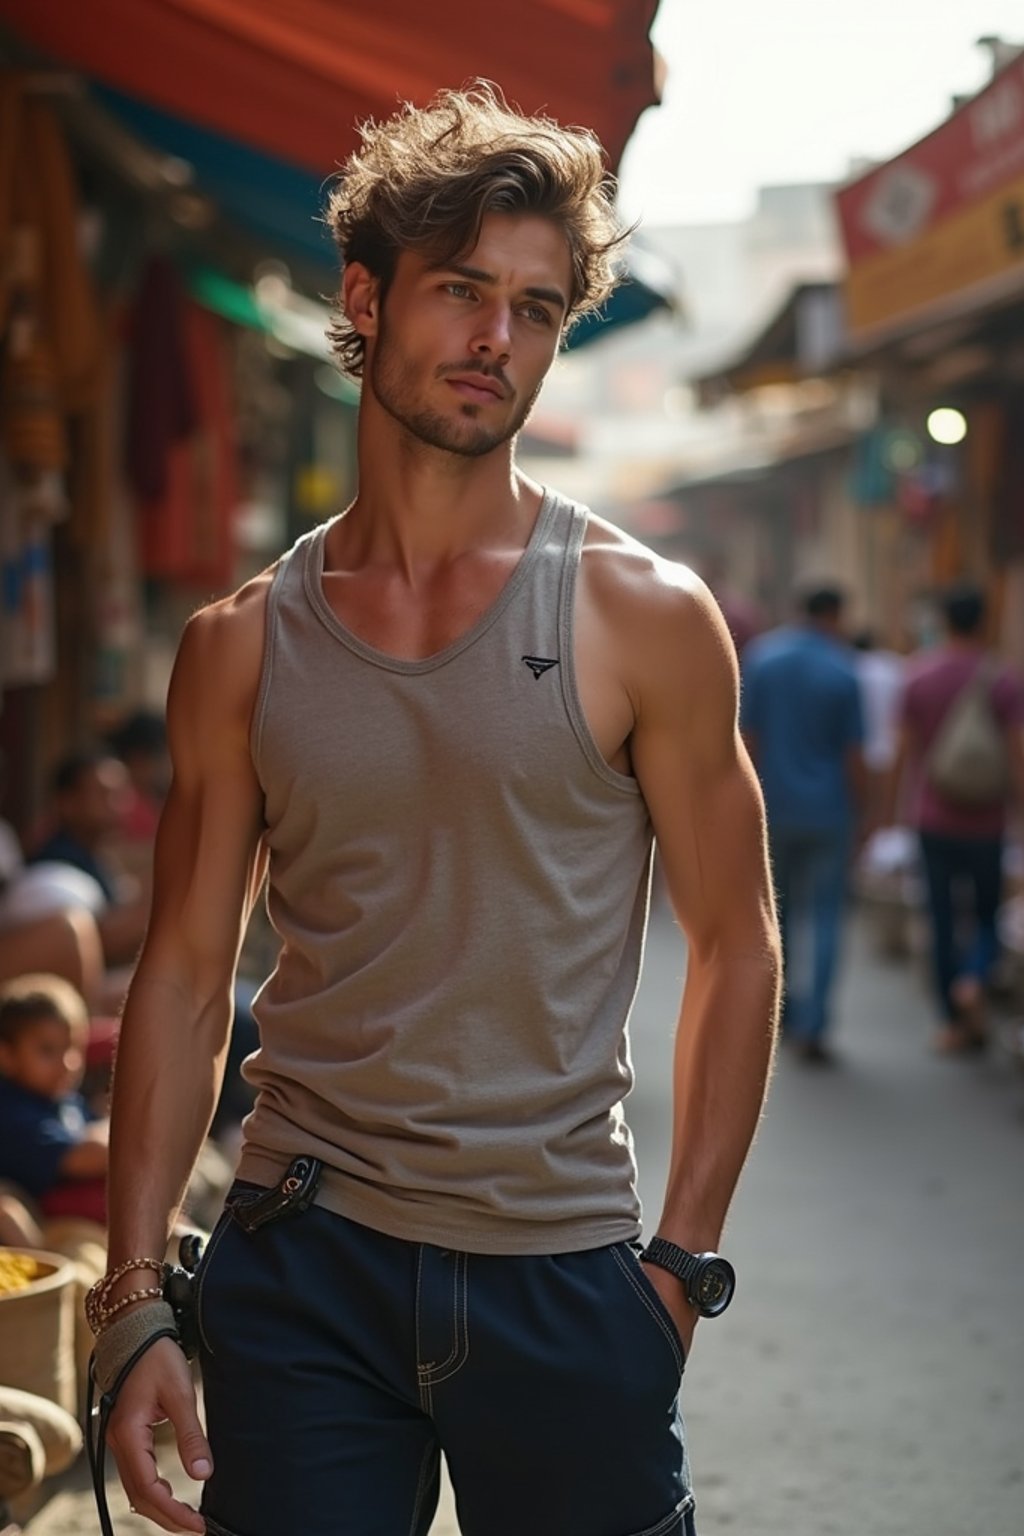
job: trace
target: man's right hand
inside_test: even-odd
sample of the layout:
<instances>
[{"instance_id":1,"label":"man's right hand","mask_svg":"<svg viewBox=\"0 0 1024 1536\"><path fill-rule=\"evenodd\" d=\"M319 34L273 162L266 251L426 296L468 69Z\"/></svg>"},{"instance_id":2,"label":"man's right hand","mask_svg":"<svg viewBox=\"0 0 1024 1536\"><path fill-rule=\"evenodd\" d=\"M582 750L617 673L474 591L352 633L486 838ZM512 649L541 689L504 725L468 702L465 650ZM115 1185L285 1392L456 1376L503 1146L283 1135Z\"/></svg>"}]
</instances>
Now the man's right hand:
<instances>
[{"instance_id":1,"label":"man's right hand","mask_svg":"<svg viewBox=\"0 0 1024 1536\"><path fill-rule=\"evenodd\" d=\"M155 1456L154 1427L168 1419L174 1428L181 1465L194 1481L204 1481L212 1474L212 1455L198 1417L195 1391L189 1366L177 1344L170 1339L159 1339L146 1352L123 1383L110 1418L108 1441L131 1507L169 1532L191 1531L203 1534L206 1524L197 1510L175 1498L170 1483L160 1475Z\"/></svg>"}]
</instances>

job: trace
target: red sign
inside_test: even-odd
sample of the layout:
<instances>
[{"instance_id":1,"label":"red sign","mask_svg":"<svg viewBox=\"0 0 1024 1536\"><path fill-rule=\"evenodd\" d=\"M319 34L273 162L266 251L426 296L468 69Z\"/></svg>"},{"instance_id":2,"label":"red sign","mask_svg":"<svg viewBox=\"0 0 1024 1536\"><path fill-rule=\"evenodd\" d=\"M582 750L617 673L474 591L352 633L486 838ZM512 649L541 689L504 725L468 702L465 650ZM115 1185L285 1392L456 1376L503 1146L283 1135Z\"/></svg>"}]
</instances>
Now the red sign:
<instances>
[{"instance_id":1,"label":"red sign","mask_svg":"<svg viewBox=\"0 0 1024 1536\"><path fill-rule=\"evenodd\" d=\"M895 158L838 192L838 203L845 244L851 265L873 252L905 244L952 213L982 199L999 186L1024 174L1024 55L1005 68L986 88L932 133Z\"/></svg>"},{"instance_id":2,"label":"red sign","mask_svg":"<svg viewBox=\"0 0 1024 1536\"><path fill-rule=\"evenodd\" d=\"M1003 69L990 84L933 132L900 155L839 191L838 210L849 265L848 294L852 331L876 328L916 309L928 308L950 295L1005 276L1024 256L1024 55Z\"/></svg>"}]
</instances>

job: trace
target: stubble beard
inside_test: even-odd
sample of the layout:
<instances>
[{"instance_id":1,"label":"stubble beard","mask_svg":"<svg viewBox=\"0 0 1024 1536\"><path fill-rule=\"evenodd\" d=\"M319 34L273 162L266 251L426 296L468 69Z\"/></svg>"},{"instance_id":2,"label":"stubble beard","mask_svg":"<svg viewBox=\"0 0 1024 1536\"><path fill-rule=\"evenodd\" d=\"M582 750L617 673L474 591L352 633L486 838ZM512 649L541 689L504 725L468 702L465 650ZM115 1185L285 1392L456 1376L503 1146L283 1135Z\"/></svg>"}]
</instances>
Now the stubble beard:
<instances>
[{"instance_id":1,"label":"stubble beard","mask_svg":"<svg viewBox=\"0 0 1024 1536\"><path fill-rule=\"evenodd\" d=\"M371 364L369 383L378 402L398 424L425 446L466 458L483 457L514 438L526 422L540 391L540 383L519 409L497 430L487 428L476 417L483 408L467 401L461 404L459 418L451 418L426 406L418 407L415 402L416 383L413 369L390 338L386 328L382 325Z\"/></svg>"}]
</instances>

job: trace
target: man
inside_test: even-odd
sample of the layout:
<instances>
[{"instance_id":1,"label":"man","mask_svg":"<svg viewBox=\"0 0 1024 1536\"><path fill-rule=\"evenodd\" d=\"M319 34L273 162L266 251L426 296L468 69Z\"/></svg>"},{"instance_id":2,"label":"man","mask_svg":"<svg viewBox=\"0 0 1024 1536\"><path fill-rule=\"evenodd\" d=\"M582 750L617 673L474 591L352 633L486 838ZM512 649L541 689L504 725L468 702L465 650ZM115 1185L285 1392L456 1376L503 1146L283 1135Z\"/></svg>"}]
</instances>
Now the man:
<instances>
[{"instance_id":1,"label":"man","mask_svg":"<svg viewBox=\"0 0 1024 1536\"><path fill-rule=\"evenodd\" d=\"M843 594L823 585L805 593L802 624L777 630L752 642L744 658L742 723L744 735L758 770L764 792L786 967L783 1027L801 1059L812 1065L828 1065L833 1059L828 1042L830 998L838 961L849 865L864 786L862 705L856 673L841 631Z\"/></svg>"},{"instance_id":2,"label":"man","mask_svg":"<svg viewBox=\"0 0 1024 1536\"><path fill-rule=\"evenodd\" d=\"M524 477L513 464L515 442L569 322L607 294L620 237L594 139L546 120L523 119L482 88L365 128L363 150L349 162L329 213L343 262L342 307L333 332L341 363L363 380L355 503L298 543L271 571L196 616L183 637L168 701L174 779L158 836L154 911L124 1021L113 1103L110 1265L117 1276L98 1300L97 1323L131 1290L155 1290L144 1256L158 1254L206 1125L229 1030L231 974L246 915L267 871L281 960L257 1002L262 1045L247 1074L259 1091L238 1170L242 1179L199 1273L208 1442L180 1350L161 1337L127 1376L112 1425L112 1445L132 1504L165 1528L201 1531L205 1524L158 1480L149 1426L168 1417L185 1466L204 1481L203 1517L213 1536L424 1533L431 1524L444 1448L466 1536L693 1533L693 1499L677 1406L680 1373L696 1317L688 1296L715 1310L731 1289L727 1267L710 1260L688 1281L642 1262L630 1139L620 1100L632 1085L625 1026L641 959L653 829L691 950L677 1048L678 1125L660 1236L665 1263L713 1249L759 1116L772 1047L778 961L758 787L736 733L736 680L729 638L705 588L612 528Z\"/></svg>"},{"instance_id":3,"label":"man","mask_svg":"<svg viewBox=\"0 0 1024 1536\"><path fill-rule=\"evenodd\" d=\"M935 1049L944 1054L957 1054L977 1048L985 1039L985 988L998 952L997 913L1001 901L1003 848L1007 812L1014 790L1024 801L1024 690L1019 679L988 652L984 639L986 608L983 593L968 583L952 587L943 598L947 643L913 660L904 697L899 755L893 778L892 809L901 781L907 781L906 820L918 830L930 921L935 988L942 1019L934 1038ZM1005 743L1006 774L1001 787L982 799L961 799L937 783L933 759L945 721L968 687L980 684L992 719Z\"/></svg>"}]
</instances>

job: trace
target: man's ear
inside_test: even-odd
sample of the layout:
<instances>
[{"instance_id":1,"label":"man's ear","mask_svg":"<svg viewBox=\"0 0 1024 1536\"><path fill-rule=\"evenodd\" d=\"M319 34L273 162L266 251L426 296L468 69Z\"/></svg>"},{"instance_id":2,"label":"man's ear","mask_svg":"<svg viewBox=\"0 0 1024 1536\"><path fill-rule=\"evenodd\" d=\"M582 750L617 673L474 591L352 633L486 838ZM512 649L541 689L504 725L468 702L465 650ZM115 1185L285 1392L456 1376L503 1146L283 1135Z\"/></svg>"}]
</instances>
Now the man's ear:
<instances>
[{"instance_id":1,"label":"man's ear","mask_svg":"<svg viewBox=\"0 0 1024 1536\"><path fill-rule=\"evenodd\" d=\"M379 323L380 299L380 281L366 266L359 262L352 261L345 266L342 276L341 302L345 315L357 333L365 337L376 336Z\"/></svg>"}]
</instances>

